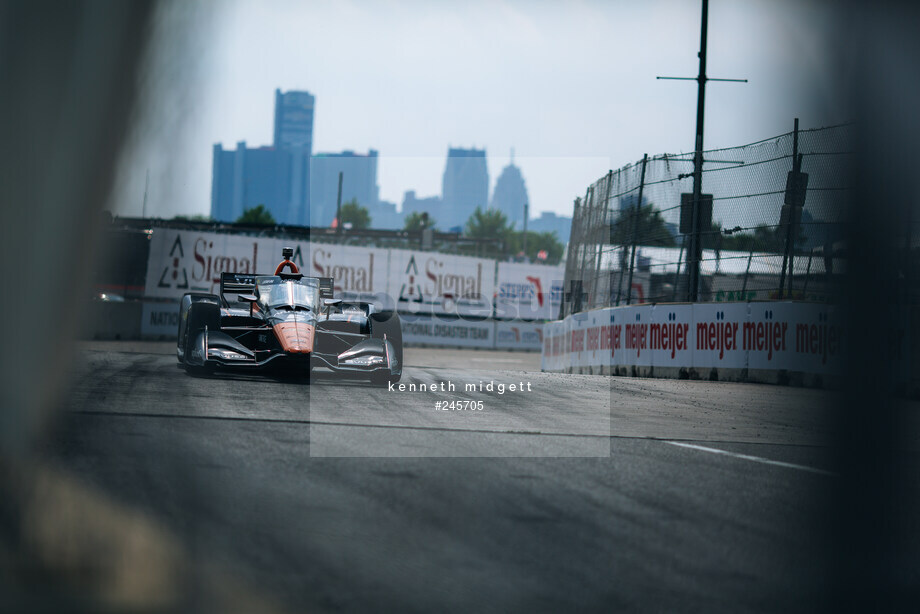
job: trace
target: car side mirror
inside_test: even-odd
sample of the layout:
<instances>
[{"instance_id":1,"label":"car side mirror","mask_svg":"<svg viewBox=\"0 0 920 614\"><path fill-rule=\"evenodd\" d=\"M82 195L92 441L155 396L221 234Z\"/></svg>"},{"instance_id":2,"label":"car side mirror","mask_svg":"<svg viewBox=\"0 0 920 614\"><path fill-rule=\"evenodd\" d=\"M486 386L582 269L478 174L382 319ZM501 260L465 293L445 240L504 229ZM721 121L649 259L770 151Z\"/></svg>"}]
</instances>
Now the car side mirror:
<instances>
[{"instance_id":1,"label":"car side mirror","mask_svg":"<svg viewBox=\"0 0 920 614\"><path fill-rule=\"evenodd\" d=\"M326 313L327 317L330 314L332 307L337 306L342 303L342 299L336 298L328 298L324 299L323 303L326 308Z\"/></svg>"},{"instance_id":2,"label":"car side mirror","mask_svg":"<svg viewBox=\"0 0 920 614\"><path fill-rule=\"evenodd\" d=\"M253 316L254 311L254 307L258 299L255 295L249 294L242 294L238 296L238 302L249 302L249 310L250 316Z\"/></svg>"}]
</instances>

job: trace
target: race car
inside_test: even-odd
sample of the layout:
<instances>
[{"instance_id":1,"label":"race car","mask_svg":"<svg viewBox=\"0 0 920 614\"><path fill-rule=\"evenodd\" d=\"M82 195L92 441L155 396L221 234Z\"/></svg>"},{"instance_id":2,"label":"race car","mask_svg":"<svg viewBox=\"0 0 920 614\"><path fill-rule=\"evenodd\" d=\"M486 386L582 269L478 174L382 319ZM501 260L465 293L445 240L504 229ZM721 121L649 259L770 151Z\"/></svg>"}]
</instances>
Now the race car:
<instances>
[{"instance_id":1,"label":"race car","mask_svg":"<svg viewBox=\"0 0 920 614\"><path fill-rule=\"evenodd\" d=\"M316 366L345 376L367 378L377 386L399 381L402 371L402 332L398 315L391 311L378 311L372 303L346 303L334 297L334 278L304 276L290 259L294 250L286 247L274 275L221 273L220 294L186 293L180 303L177 351L178 365L193 375L210 374L217 368L254 369L280 366L309 378Z\"/></svg>"}]
</instances>

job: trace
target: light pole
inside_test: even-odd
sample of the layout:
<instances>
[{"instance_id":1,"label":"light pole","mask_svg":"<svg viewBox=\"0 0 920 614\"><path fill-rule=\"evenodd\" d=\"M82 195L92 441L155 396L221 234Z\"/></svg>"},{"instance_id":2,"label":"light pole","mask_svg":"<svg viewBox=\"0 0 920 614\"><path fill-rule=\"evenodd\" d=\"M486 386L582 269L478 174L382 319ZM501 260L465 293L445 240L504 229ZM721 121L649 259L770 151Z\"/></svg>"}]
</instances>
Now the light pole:
<instances>
[{"instance_id":1,"label":"light pole","mask_svg":"<svg viewBox=\"0 0 920 614\"><path fill-rule=\"evenodd\" d=\"M698 301L700 264L702 248L700 235L702 178L705 93L705 85L707 81L747 82L747 79L718 79L708 78L706 74L708 16L708 0L702 0L701 31L699 58L699 73L697 77L656 77L660 79L695 80L698 84L697 115L693 179L691 227L687 257L688 275L688 287L687 298L688 302Z\"/></svg>"},{"instance_id":2,"label":"light pole","mask_svg":"<svg viewBox=\"0 0 920 614\"><path fill-rule=\"evenodd\" d=\"M342 230L341 209L342 185L343 179L343 173L340 171L338 174L338 188L337 199L336 222L336 233L340 235Z\"/></svg>"},{"instance_id":3,"label":"light pole","mask_svg":"<svg viewBox=\"0 0 920 614\"><path fill-rule=\"evenodd\" d=\"M524 207L523 232L523 249L525 260L527 257L527 223L528 219L529 203L525 200Z\"/></svg>"}]
</instances>

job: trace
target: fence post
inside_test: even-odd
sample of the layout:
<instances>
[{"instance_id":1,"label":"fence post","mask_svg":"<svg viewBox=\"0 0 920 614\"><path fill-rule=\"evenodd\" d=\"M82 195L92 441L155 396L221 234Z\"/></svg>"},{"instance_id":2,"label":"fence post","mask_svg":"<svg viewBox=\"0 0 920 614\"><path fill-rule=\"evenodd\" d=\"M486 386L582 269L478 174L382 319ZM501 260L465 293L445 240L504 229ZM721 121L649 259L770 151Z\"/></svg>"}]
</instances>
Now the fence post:
<instances>
[{"instance_id":1,"label":"fence post","mask_svg":"<svg viewBox=\"0 0 920 614\"><path fill-rule=\"evenodd\" d=\"M644 184L648 154L646 153L643 158L638 195L638 199L634 210L634 214L631 241L631 254L629 266L629 277L627 293L627 305L631 305L632 286L635 262L637 237L639 218L641 212Z\"/></svg>"},{"instance_id":2,"label":"fence post","mask_svg":"<svg viewBox=\"0 0 920 614\"><path fill-rule=\"evenodd\" d=\"M684 251L686 244L686 235L684 235L679 253L679 257L673 285L672 298L672 302L676 302L678 284L679 286L680 272Z\"/></svg>"},{"instance_id":3,"label":"fence post","mask_svg":"<svg viewBox=\"0 0 920 614\"><path fill-rule=\"evenodd\" d=\"M750 243L750 247L748 260L746 269L743 281L742 292L742 297L746 297L746 290L752 258L753 253L755 244L752 236Z\"/></svg>"},{"instance_id":4,"label":"fence post","mask_svg":"<svg viewBox=\"0 0 920 614\"><path fill-rule=\"evenodd\" d=\"M625 262L626 262L625 253L626 246L624 244L620 253L617 280L617 291L615 303L615 306L619 306L622 293L622 285ZM608 203L609 201L609 197L612 191L611 189L612 179L612 170L608 175ZM620 219L620 215L618 212L617 221L617 225L619 225ZM613 230L613 223L610 227L611 233ZM611 246L613 243L613 238L611 235Z\"/></svg>"},{"instance_id":5,"label":"fence post","mask_svg":"<svg viewBox=\"0 0 920 614\"><path fill-rule=\"evenodd\" d=\"M806 275L804 284L803 289L803 300L807 300L804 295L806 294L809 281L810 277L810 271L812 263L813 250L809 250L809 255L807 264Z\"/></svg>"},{"instance_id":6,"label":"fence post","mask_svg":"<svg viewBox=\"0 0 920 614\"><path fill-rule=\"evenodd\" d=\"M786 278L787 260L789 263L789 278L787 295L791 296L794 253L794 236L793 232L794 220L796 211L792 205L788 205L788 209L789 213L786 222L786 238L784 247L782 267L780 278L779 291L779 298L783 299ZM801 162L798 155L799 118L794 118L793 145L793 172L797 174L800 169Z\"/></svg>"}]
</instances>

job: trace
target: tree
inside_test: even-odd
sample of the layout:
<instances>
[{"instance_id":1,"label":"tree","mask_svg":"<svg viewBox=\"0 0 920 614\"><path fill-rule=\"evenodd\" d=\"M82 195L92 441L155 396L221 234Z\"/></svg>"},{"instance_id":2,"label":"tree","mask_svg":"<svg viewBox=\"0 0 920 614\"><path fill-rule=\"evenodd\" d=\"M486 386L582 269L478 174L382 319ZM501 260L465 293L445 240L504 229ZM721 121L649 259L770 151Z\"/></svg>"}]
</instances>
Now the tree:
<instances>
[{"instance_id":1,"label":"tree","mask_svg":"<svg viewBox=\"0 0 920 614\"><path fill-rule=\"evenodd\" d=\"M214 219L209 215L202 214L190 215L185 215L182 214L174 216L173 221L198 222L214 222Z\"/></svg>"},{"instance_id":2,"label":"tree","mask_svg":"<svg viewBox=\"0 0 920 614\"><path fill-rule=\"evenodd\" d=\"M276 222L270 211L266 208L264 204L260 204L256 206L257 207L245 209L240 217L235 221L239 224L260 225L275 225Z\"/></svg>"},{"instance_id":3,"label":"tree","mask_svg":"<svg viewBox=\"0 0 920 614\"><path fill-rule=\"evenodd\" d=\"M709 232L702 233L702 244L705 249L719 249L729 251L750 251L782 254L785 249L786 239L788 230L786 226L773 226L761 225L756 227L753 232L741 232L741 228L733 229L733 233L725 235L717 222L713 224ZM807 236L803 233L802 228L798 227L798 236L796 243L799 247L807 241Z\"/></svg>"},{"instance_id":4,"label":"tree","mask_svg":"<svg viewBox=\"0 0 920 614\"><path fill-rule=\"evenodd\" d=\"M413 231L420 231L426 228L434 228L436 225L436 220L428 216L427 212L412 212L405 218L404 225L404 230L412 232Z\"/></svg>"},{"instance_id":5,"label":"tree","mask_svg":"<svg viewBox=\"0 0 920 614\"><path fill-rule=\"evenodd\" d=\"M339 223L342 224L351 223L351 230L361 230L369 227L371 219L368 209L359 205L355 198L350 201L345 203L341 207L341 212Z\"/></svg>"},{"instance_id":6,"label":"tree","mask_svg":"<svg viewBox=\"0 0 920 614\"><path fill-rule=\"evenodd\" d=\"M641 206L637 214L635 208L624 209L618 218L612 225L610 231L610 243L621 245L632 245L634 236L636 244L647 246L658 246L669 247L677 244L660 213L652 203ZM636 224L634 229L634 219Z\"/></svg>"},{"instance_id":7,"label":"tree","mask_svg":"<svg viewBox=\"0 0 920 614\"><path fill-rule=\"evenodd\" d=\"M489 208L484 211L479 207L477 207L466 223L465 233L469 238L490 239L505 242L511 232L511 228L506 217L501 211Z\"/></svg>"},{"instance_id":8,"label":"tree","mask_svg":"<svg viewBox=\"0 0 920 614\"><path fill-rule=\"evenodd\" d=\"M525 255L532 261L537 261L537 255L542 249L548 253L545 262L549 264L556 263L560 260L564 251L564 246L558 239L555 231L549 232L537 232L527 231L527 252ZM517 254L523 250L523 232L512 232L508 238L506 253Z\"/></svg>"}]
</instances>

